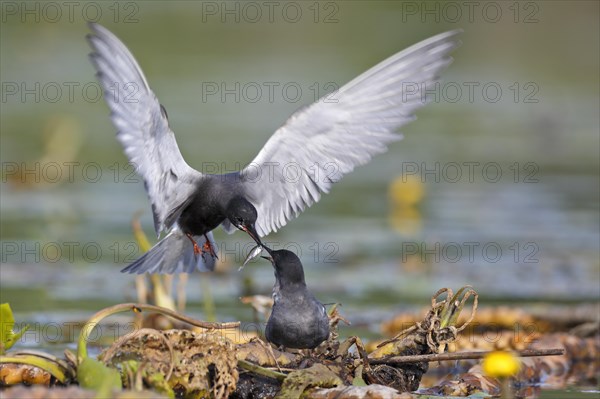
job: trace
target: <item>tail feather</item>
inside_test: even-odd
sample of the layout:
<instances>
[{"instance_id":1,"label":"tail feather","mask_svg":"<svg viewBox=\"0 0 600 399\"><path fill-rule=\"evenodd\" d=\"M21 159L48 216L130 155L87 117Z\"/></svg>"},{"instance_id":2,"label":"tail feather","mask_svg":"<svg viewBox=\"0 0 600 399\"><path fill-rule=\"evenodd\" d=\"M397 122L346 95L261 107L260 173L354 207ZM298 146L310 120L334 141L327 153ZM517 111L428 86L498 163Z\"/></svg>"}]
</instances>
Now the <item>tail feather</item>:
<instances>
[{"instance_id":1,"label":"tail feather","mask_svg":"<svg viewBox=\"0 0 600 399\"><path fill-rule=\"evenodd\" d=\"M123 273L138 274L148 273L155 274L163 274L190 273L197 269L201 271L210 271L214 270L215 264L215 260L209 253L195 254L191 240L179 229L175 228L171 232L155 245L147 252L134 262L122 270ZM206 241L204 236L194 236L193 238L201 249ZM207 235L216 253L217 248L211 231Z\"/></svg>"}]
</instances>

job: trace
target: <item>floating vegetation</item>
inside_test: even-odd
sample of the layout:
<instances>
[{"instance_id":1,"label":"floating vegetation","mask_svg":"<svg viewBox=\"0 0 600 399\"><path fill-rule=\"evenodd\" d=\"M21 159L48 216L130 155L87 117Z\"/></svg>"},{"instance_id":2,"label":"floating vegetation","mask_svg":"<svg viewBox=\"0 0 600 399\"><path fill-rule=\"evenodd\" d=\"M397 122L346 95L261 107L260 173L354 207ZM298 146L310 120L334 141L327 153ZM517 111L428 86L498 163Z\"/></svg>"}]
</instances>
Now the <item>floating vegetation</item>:
<instances>
[{"instance_id":1,"label":"floating vegetation","mask_svg":"<svg viewBox=\"0 0 600 399\"><path fill-rule=\"evenodd\" d=\"M288 350L274 347L257 337L239 343L231 339L240 323L212 323L192 319L173 310L146 304L121 304L102 310L91 317L81 330L76 354L66 351L64 359L38 352L21 351L4 354L0 359L0 382L3 387L3 397L113 397L117 398L134 397L207 398L358 398L424 398L433 395L449 397L489 397L512 394L516 381L551 381L561 376L568 381L574 358L589 359L586 370L577 370L592 382L597 380L600 343L597 325L583 324L569 333L544 333L522 351L512 348L453 352L464 333L472 330L474 320L489 317L490 313L478 316L478 294L468 285L455 293L450 289L441 289L432 298L430 307L423 319L415 320L388 340L366 347L358 336L340 341L338 331L340 322L346 322L336 305L329 312L331 334L327 340L313 350ZM136 317L158 314L193 326L195 330L141 328L121 337L94 358L88 356L87 339L94 328L105 318L120 312L133 312ZM418 389L430 365L439 371L447 360L470 365L463 373L455 374L428 388ZM14 321L9 306L4 306L3 320L9 321L2 337L4 341L19 334L12 332ZM522 396L532 392L521 389L516 393ZM23 385L39 386L25 391ZM524 320L530 320L531 315L522 314Z\"/></svg>"},{"instance_id":2,"label":"floating vegetation","mask_svg":"<svg viewBox=\"0 0 600 399\"><path fill-rule=\"evenodd\" d=\"M235 389L238 377L236 352L234 344L228 339L212 331L201 333L185 330L173 330L161 331L150 329L142 329L121 338L99 356L104 363L120 370L125 389L142 390L147 387L170 396L185 397L213 397L217 399L227 398Z\"/></svg>"}]
</instances>

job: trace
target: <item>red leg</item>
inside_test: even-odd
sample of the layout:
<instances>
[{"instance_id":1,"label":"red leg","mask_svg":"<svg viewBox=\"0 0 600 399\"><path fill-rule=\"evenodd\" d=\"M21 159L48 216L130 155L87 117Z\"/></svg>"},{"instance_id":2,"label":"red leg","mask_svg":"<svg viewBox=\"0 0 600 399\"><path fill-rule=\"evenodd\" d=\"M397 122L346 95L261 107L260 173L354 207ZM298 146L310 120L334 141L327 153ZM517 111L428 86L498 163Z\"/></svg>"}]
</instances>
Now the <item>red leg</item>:
<instances>
[{"instance_id":1,"label":"red leg","mask_svg":"<svg viewBox=\"0 0 600 399\"><path fill-rule=\"evenodd\" d=\"M205 242L203 246L203 252L207 252L214 258L218 259L218 257L215 251L213 246L211 244L209 239L205 233L204 238L205 236Z\"/></svg>"},{"instance_id":2,"label":"red leg","mask_svg":"<svg viewBox=\"0 0 600 399\"><path fill-rule=\"evenodd\" d=\"M193 245L194 254L197 255L202 253L203 252L200 248L197 243L194 239L192 235L188 233L186 233L187 237L189 238Z\"/></svg>"},{"instance_id":3,"label":"red leg","mask_svg":"<svg viewBox=\"0 0 600 399\"><path fill-rule=\"evenodd\" d=\"M217 255L206 234L204 235L205 239L205 242L201 249L200 247L190 233L186 233L186 236L189 238L193 245L194 254L196 255L208 253L214 258L218 259Z\"/></svg>"}]
</instances>

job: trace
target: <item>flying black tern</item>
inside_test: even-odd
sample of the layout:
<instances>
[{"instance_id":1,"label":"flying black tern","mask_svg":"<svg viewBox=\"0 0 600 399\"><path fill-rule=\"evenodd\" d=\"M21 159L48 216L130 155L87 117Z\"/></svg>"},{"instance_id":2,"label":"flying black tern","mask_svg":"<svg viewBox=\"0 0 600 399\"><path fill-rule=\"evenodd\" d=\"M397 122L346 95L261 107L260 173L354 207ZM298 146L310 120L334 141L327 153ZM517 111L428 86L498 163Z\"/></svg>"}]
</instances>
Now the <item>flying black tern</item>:
<instances>
[{"instance_id":1,"label":"flying black tern","mask_svg":"<svg viewBox=\"0 0 600 399\"><path fill-rule=\"evenodd\" d=\"M360 75L327 97L297 111L270 138L251 163L241 171L220 175L204 174L190 167L180 153L174 134L170 128L166 111L150 88L141 68L125 45L112 33L98 24L91 24L92 34L87 36L93 50L90 56L104 91L104 97L111 111L111 118L126 155L143 179L151 202L156 233L167 231L167 235L144 255L122 271L129 273L172 273L214 269L216 249L211 231L220 225L229 233L239 229L245 231L260 245L260 238L279 229L330 190L332 185L357 166L367 163L374 155L385 152L388 144L403 137L396 130L414 119L413 112L426 103L423 94L436 82L441 71L451 63L450 52L459 45L456 36L460 31L451 31L434 36L399 52ZM134 101L126 101L122 96L114 96L115 87L124 90L128 87L135 89ZM289 178L288 165L294 165L295 171L293 178Z\"/></svg>"}]
</instances>

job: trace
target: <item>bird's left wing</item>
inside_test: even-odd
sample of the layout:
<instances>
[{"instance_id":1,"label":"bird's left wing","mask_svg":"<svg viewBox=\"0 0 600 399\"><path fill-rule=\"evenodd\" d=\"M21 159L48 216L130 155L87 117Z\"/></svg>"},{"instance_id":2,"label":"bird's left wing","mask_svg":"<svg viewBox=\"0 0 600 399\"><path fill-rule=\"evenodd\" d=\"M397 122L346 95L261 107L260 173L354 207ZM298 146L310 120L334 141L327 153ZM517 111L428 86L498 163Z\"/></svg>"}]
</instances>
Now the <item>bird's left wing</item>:
<instances>
[{"instance_id":1,"label":"bird's left wing","mask_svg":"<svg viewBox=\"0 0 600 399\"><path fill-rule=\"evenodd\" d=\"M435 36L414 45L392 56L359 76L332 94L295 113L287 122L274 133L256 157L240 174L248 198L257 208L258 218L255 226L260 236L276 231L306 208L319 200L322 192L328 192L332 184L359 165L367 163L374 155L385 152L389 143L402 138L395 130L414 119L413 112L426 103L423 95L437 79L439 74L451 61L449 54L459 44L455 37L461 31L449 31Z\"/></svg>"},{"instance_id":2,"label":"bird's left wing","mask_svg":"<svg viewBox=\"0 0 600 399\"><path fill-rule=\"evenodd\" d=\"M152 205L156 234L172 226L196 188L197 183L203 175L189 166L182 157L173 132L169 126L166 112L150 88L142 71L132 54L118 38L105 28L97 24L90 24L93 34L87 37L94 51L90 56L104 91L104 97L111 111L111 118L118 131L116 136L123 146L126 155L143 179Z\"/></svg>"}]
</instances>

